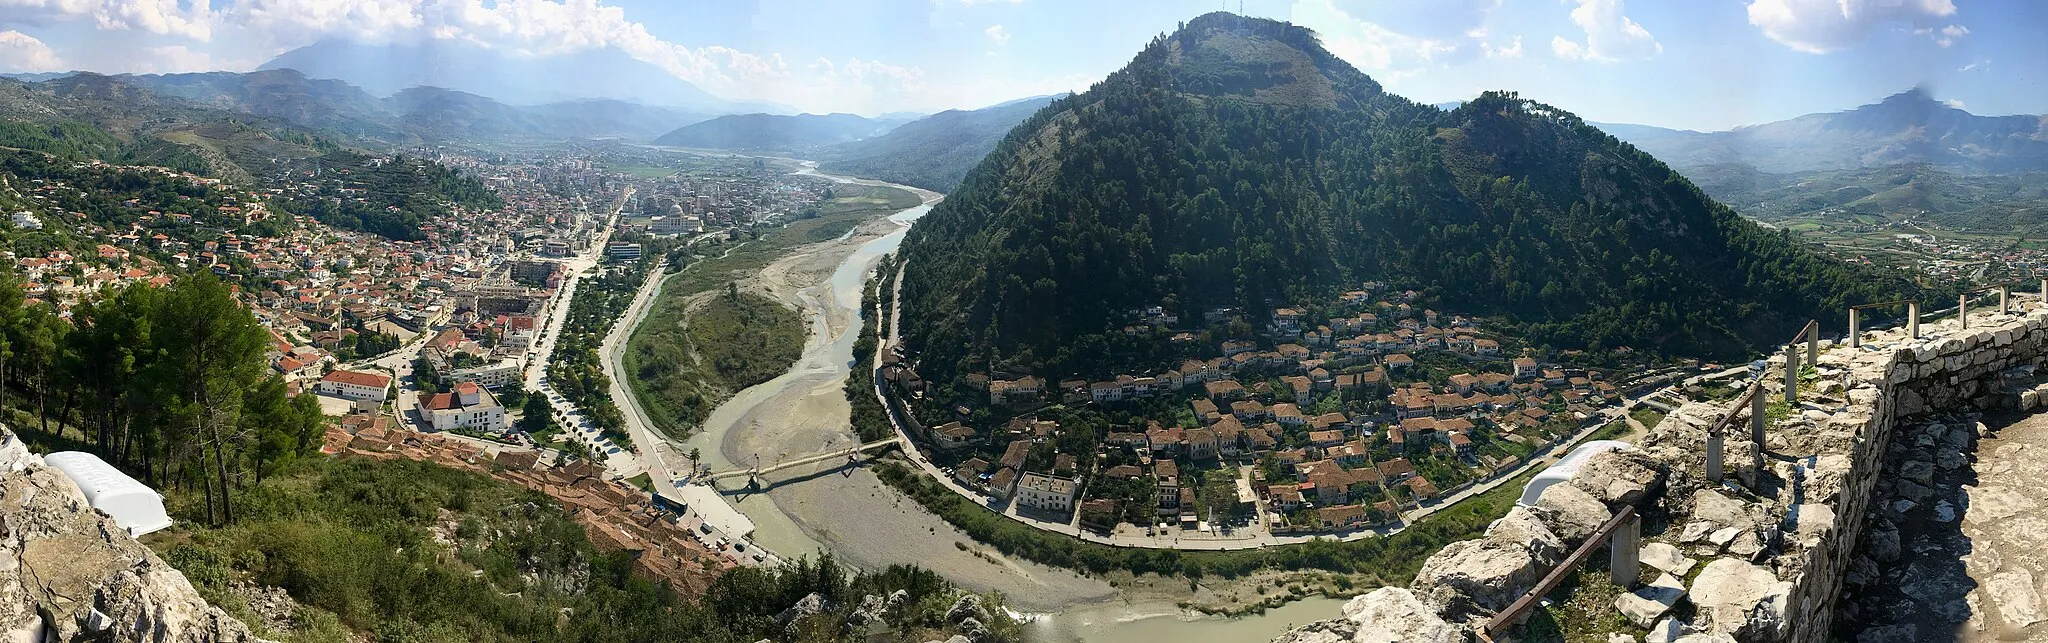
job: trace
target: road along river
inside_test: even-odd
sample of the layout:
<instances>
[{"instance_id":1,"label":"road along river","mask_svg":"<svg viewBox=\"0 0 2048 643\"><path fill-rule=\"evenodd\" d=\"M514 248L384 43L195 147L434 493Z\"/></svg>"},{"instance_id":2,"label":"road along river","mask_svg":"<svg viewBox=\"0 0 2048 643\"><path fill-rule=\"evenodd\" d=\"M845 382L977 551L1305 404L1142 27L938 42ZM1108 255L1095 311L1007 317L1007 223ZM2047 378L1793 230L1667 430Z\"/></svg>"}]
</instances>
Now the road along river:
<instances>
[{"instance_id":1,"label":"road along river","mask_svg":"<svg viewBox=\"0 0 2048 643\"><path fill-rule=\"evenodd\" d=\"M1268 640L1291 625L1337 616L1335 599L1310 599L1269 611L1265 616L1231 619L1187 617L1175 604L1175 597L1151 595L1135 600L1103 580L1013 559L978 543L887 486L866 469L843 469L834 462L774 472L763 481L765 490L727 492L729 501L757 525L753 541L785 558L829 552L842 562L873 570L893 564L913 564L934 570L970 590L1003 592L1011 606L1030 617L1029 638L1048 643L1172 640L1194 643L1236 643ZM943 196L936 193L900 185L819 173L807 161L802 172L836 181L899 188L918 194L925 203L859 227L841 239L805 247L771 265L744 287L773 296L805 312L811 328L802 355L786 374L742 391L716 409L697 433L672 454L699 450L706 466L721 471L787 461L856 445L842 386L854 362L851 348L859 330L862 287L880 258L898 249L909 226Z\"/></svg>"}]
</instances>

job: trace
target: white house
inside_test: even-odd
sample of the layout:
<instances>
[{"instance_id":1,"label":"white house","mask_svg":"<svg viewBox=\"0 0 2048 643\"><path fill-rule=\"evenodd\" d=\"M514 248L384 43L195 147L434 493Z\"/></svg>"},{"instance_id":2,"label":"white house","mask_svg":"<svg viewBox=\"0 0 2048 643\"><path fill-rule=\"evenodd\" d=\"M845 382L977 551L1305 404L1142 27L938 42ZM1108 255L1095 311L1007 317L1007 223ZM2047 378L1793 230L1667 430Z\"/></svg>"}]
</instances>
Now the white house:
<instances>
[{"instance_id":1,"label":"white house","mask_svg":"<svg viewBox=\"0 0 2048 643\"><path fill-rule=\"evenodd\" d=\"M381 402L387 399L390 377L382 374L339 370L335 370L325 375L314 387L316 393L353 400L370 400Z\"/></svg>"},{"instance_id":2,"label":"white house","mask_svg":"<svg viewBox=\"0 0 2048 643\"><path fill-rule=\"evenodd\" d=\"M519 381L523 373L517 358L507 358L495 363L457 370L447 375L449 381L457 383L469 382L488 388L498 388L510 383Z\"/></svg>"},{"instance_id":3,"label":"white house","mask_svg":"<svg viewBox=\"0 0 2048 643\"><path fill-rule=\"evenodd\" d=\"M15 227L26 230L41 230L44 224L32 213L25 211L12 213L12 222Z\"/></svg>"},{"instance_id":4,"label":"white house","mask_svg":"<svg viewBox=\"0 0 2048 643\"><path fill-rule=\"evenodd\" d=\"M1016 495L1017 501L1024 506L1055 512L1071 511L1078 484L1072 479L1027 472L1022 477L1017 486Z\"/></svg>"},{"instance_id":5,"label":"white house","mask_svg":"<svg viewBox=\"0 0 2048 643\"><path fill-rule=\"evenodd\" d=\"M501 433L507 429L504 409L487 390L473 382L456 383L452 391L418 399L417 411L435 431L444 431L465 428L486 432Z\"/></svg>"}]
</instances>

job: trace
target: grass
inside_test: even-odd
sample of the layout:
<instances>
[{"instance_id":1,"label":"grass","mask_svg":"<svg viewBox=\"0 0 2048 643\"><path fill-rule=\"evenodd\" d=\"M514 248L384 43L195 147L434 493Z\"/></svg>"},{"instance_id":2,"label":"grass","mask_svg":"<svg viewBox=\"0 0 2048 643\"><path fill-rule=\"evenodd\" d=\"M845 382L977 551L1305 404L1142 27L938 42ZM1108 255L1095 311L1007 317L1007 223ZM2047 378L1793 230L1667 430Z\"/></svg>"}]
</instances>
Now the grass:
<instances>
[{"instance_id":1,"label":"grass","mask_svg":"<svg viewBox=\"0 0 2048 643\"><path fill-rule=\"evenodd\" d=\"M1163 550L1115 547L1033 528L997 514L904 465L892 462L880 465L876 471L883 480L977 540L1010 555L1043 564L1100 574L1123 570L1135 574L1182 575L1197 579L1209 574L1234 579L1261 570L1319 570L1359 576L1358 592L1384 585L1406 585L1411 581L1425 559L1448 543L1479 537L1492 522L1507 513L1535 470L1419 520L1395 535L1343 542L1322 540L1250 550L1223 552Z\"/></svg>"},{"instance_id":2,"label":"grass","mask_svg":"<svg viewBox=\"0 0 2048 643\"><path fill-rule=\"evenodd\" d=\"M696 427L711 413L716 404L737 391L772 378L785 371L800 356L806 331L800 314L762 295L732 291L707 298L698 308L686 312L682 322L656 326L652 319L635 334L646 338L643 344L631 347L634 358L625 364L627 376L634 384L641 403L657 427Z\"/></svg>"},{"instance_id":3,"label":"grass","mask_svg":"<svg viewBox=\"0 0 2048 643\"><path fill-rule=\"evenodd\" d=\"M758 295L741 294L735 302L719 296L696 311L686 310L691 297L747 279L800 246L838 238L863 222L917 205L922 199L901 189L860 186L839 186L835 197L819 205L815 217L799 219L761 234L759 238L721 249L668 277L640 326L634 330L621 357L628 385L655 425L678 437L701 424L710 411L736 391L779 374L800 355L805 329L800 315Z\"/></svg>"},{"instance_id":4,"label":"grass","mask_svg":"<svg viewBox=\"0 0 2048 643\"><path fill-rule=\"evenodd\" d=\"M1637 627L1613 608L1614 600L1624 589L1611 583L1605 568L1596 564L1589 564L1574 570L1557 589L1547 596L1550 603L1531 612L1520 639L1534 643L1606 643L1609 633L1624 633L1640 639L1647 631Z\"/></svg>"},{"instance_id":5,"label":"grass","mask_svg":"<svg viewBox=\"0 0 2048 643\"><path fill-rule=\"evenodd\" d=\"M1629 416L1639 422L1647 429L1654 429L1661 421L1665 416L1665 414L1647 406L1643 406L1631 411Z\"/></svg>"},{"instance_id":6,"label":"grass","mask_svg":"<svg viewBox=\"0 0 2048 643\"><path fill-rule=\"evenodd\" d=\"M1610 440L1618 439L1633 431L1625 421L1615 421L1604 426L1590 435L1587 441Z\"/></svg>"},{"instance_id":7,"label":"grass","mask_svg":"<svg viewBox=\"0 0 2048 643\"><path fill-rule=\"evenodd\" d=\"M649 474L644 472L635 476L626 479L626 482L649 493L653 493L654 491Z\"/></svg>"}]
</instances>

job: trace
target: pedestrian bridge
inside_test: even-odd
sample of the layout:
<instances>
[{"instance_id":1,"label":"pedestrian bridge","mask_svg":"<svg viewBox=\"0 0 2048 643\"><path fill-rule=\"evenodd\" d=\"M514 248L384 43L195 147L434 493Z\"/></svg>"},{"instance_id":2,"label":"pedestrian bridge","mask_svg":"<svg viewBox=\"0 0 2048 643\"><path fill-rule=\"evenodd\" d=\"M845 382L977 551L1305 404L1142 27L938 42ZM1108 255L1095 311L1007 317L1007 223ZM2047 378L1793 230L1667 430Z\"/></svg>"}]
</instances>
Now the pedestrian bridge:
<instances>
[{"instance_id":1,"label":"pedestrian bridge","mask_svg":"<svg viewBox=\"0 0 2048 643\"><path fill-rule=\"evenodd\" d=\"M766 474L786 469L843 459L850 464L858 461L860 454L899 444L901 438L894 437L867 443L854 447L780 463L767 467L757 467L712 473L702 479L714 485L718 480L743 477L750 480Z\"/></svg>"}]
</instances>

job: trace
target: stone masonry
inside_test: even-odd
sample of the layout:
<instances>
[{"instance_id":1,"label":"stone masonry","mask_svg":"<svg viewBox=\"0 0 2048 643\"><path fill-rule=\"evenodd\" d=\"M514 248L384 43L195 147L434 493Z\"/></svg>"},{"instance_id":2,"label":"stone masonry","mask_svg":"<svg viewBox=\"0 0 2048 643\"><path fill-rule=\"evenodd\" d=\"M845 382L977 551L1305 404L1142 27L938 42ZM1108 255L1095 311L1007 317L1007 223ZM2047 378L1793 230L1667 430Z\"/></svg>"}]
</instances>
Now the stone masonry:
<instances>
[{"instance_id":1,"label":"stone masonry","mask_svg":"<svg viewBox=\"0 0 2048 643\"><path fill-rule=\"evenodd\" d=\"M2023 314L1986 311L1971 315L1967 329L1953 319L1921 326L1921 338L1910 338L1906 329L1863 333L1861 347L1829 346L1801 379L1798 404L1782 404L1783 354L1771 359L1765 391L1773 403L1761 459L1748 439L1747 420L1734 422L1723 445L1726 478L1717 483L1705 479L1707 430L1730 413L1747 414L1730 400L1686 403L1638 441L1638 450L1602 454L1565 484L1548 489L1535 507L1516 507L1478 540L1456 543L1431 556L1409 588L1384 588L1350 601L1340 619L1315 623L1281 636L1276 642L1339 641L1475 641L1486 621L1534 584L1611 513L1631 505L1643 516L1640 579L1615 600L1615 610L1635 625L1636 631L1614 633L1612 640L1677 641L1829 641L1846 574L1850 573L1880 479L1888 477L1885 457L1896 430L1911 432L1930 423L1906 421L1935 412L2024 408L2048 404L2035 385L2048 342L2048 311L2036 307ZM1518 633L1510 630L1495 640L1515 639Z\"/></svg>"}]
</instances>

